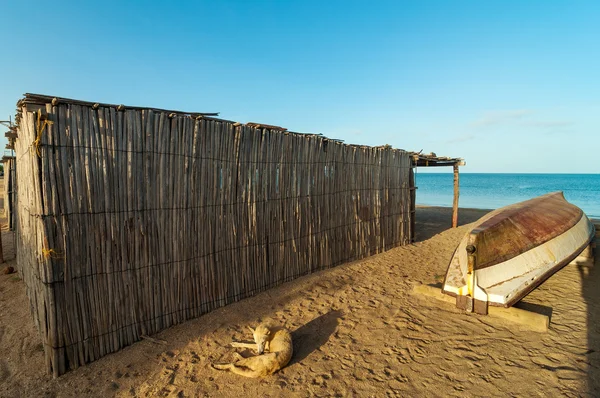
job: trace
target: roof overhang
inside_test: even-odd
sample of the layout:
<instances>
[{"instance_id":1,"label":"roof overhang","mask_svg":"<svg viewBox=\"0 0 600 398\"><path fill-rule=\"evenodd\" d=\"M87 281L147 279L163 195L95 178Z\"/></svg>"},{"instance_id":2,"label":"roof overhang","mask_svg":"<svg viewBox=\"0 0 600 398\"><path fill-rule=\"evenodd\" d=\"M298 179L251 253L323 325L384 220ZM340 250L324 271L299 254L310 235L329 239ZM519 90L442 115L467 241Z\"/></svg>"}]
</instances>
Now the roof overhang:
<instances>
[{"instance_id":1,"label":"roof overhang","mask_svg":"<svg viewBox=\"0 0 600 398\"><path fill-rule=\"evenodd\" d=\"M454 166L465 166L466 164L465 160L461 158L457 158L443 157L438 156L434 153L427 154L423 154L420 152L409 152L410 157L411 156L414 167L431 167Z\"/></svg>"}]
</instances>

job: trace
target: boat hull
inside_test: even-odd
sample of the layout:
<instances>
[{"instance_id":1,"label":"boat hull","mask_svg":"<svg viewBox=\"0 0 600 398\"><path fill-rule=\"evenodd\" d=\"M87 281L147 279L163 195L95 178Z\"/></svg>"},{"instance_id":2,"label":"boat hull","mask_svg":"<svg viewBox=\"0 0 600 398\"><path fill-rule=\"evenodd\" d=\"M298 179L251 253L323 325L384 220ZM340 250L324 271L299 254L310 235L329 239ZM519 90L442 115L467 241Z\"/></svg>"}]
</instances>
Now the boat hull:
<instances>
[{"instance_id":1,"label":"boat hull","mask_svg":"<svg viewBox=\"0 0 600 398\"><path fill-rule=\"evenodd\" d=\"M460 242L450 262L444 283L442 292L457 297L457 307L486 314L488 305L510 307L557 271L577 257L589 244L595 233L594 227L581 209L567 202L561 192L556 192L499 209L478 220Z\"/></svg>"}]
</instances>

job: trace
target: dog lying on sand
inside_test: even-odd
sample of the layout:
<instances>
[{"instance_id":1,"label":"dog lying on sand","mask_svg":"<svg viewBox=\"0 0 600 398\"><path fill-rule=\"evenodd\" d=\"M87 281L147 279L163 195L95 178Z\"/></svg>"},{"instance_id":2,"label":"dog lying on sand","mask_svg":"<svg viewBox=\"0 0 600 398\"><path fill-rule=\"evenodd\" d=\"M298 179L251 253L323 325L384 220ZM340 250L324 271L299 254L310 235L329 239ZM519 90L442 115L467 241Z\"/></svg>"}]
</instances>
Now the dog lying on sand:
<instances>
[{"instance_id":1,"label":"dog lying on sand","mask_svg":"<svg viewBox=\"0 0 600 398\"><path fill-rule=\"evenodd\" d=\"M230 344L232 347L243 348L255 348L258 355L246 358L235 352L236 361L232 363L211 365L216 369L223 370L229 370L236 374L253 378L262 377L274 374L288 364L292 357L293 351L292 338L290 333L285 328L263 323L256 327L256 329L249 328L253 334L255 344L250 343L234 342Z\"/></svg>"}]
</instances>

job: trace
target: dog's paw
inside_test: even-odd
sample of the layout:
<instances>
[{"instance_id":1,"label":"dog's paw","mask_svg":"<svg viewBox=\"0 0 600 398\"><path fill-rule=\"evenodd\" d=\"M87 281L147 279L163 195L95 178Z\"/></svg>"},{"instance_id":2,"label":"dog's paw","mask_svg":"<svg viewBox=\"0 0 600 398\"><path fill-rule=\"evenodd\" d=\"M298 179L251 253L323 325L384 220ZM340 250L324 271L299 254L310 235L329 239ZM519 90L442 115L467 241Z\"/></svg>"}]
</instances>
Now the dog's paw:
<instances>
[{"instance_id":1,"label":"dog's paw","mask_svg":"<svg viewBox=\"0 0 600 398\"><path fill-rule=\"evenodd\" d=\"M239 361L245 359L245 357L241 355L241 354L237 352L233 352L233 357L235 361Z\"/></svg>"}]
</instances>

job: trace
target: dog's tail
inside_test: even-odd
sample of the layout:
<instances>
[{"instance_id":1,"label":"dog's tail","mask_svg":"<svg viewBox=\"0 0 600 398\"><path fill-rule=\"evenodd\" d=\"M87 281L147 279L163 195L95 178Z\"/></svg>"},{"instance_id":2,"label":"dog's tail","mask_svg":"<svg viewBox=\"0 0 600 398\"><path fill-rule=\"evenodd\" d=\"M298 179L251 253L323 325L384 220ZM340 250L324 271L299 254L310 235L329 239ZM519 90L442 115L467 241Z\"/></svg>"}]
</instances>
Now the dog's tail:
<instances>
[{"instance_id":1,"label":"dog's tail","mask_svg":"<svg viewBox=\"0 0 600 398\"><path fill-rule=\"evenodd\" d=\"M215 369L220 370L228 370L230 369L235 365L230 363L228 364L220 363L222 364L214 363L210 365Z\"/></svg>"}]
</instances>

